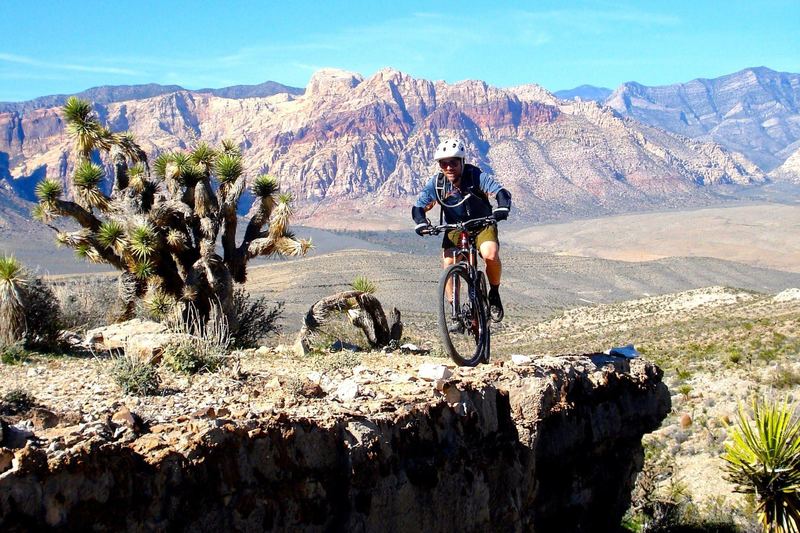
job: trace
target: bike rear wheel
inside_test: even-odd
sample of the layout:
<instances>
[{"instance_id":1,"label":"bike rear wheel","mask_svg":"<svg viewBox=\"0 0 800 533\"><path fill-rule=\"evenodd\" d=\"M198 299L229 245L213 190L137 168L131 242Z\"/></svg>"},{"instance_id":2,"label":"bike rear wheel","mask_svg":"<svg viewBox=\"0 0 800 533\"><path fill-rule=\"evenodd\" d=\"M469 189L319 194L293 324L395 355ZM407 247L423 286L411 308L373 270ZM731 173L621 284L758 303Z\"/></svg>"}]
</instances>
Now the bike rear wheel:
<instances>
[{"instance_id":1,"label":"bike rear wheel","mask_svg":"<svg viewBox=\"0 0 800 533\"><path fill-rule=\"evenodd\" d=\"M446 352L458 366L476 366L488 354L489 336L487 315L479 293L480 289L473 284L469 274L469 265L462 263L458 263L448 267L442 274L439 284L438 301L438 322L441 338Z\"/></svg>"}]
</instances>

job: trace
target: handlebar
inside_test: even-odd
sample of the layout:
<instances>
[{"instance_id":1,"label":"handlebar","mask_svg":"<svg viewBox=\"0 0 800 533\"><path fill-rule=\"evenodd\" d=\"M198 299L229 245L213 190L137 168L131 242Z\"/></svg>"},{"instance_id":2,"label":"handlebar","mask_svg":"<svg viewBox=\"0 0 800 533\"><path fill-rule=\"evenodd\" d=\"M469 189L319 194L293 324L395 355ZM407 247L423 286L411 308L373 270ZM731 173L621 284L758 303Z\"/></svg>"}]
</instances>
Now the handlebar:
<instances>
[{"instance_id":1,"label":"handlebar","mask_svg":"<svg viewBox=\"0 0 800 533\"><path fill-rule=\"evenodd\" d=\"M421 234L426 235L437 235L444 231L455 230L463 230L470 231L482 229L496 223L497 219L492 215L489 216L473 219L466 221L454 223L431 226L422 230Z\"/></svg>"}]
</instances>

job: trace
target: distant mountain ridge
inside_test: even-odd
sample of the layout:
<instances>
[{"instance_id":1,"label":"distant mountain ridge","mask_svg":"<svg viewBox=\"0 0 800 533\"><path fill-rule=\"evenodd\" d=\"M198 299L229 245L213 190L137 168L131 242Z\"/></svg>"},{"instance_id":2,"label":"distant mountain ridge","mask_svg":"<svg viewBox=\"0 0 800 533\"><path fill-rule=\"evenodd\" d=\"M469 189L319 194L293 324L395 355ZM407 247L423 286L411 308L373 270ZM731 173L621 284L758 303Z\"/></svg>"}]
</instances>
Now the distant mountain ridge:
<instances>
[{"instance_id":1,"label":"distant mountain ridge","mask_svg":"<svg viewBox=\"0 0 800 533\"><path fill-rule=\"evenodd\" d=\"M800 148L800 74L777 72L765 67L755 67L712 79L696 79L686 83L649 87L632 81L621 85L606 99L605 104L624 115L668 131L703 141L715 141L729 149L742 153L767 172L780 165L795 149Z\"/></svg>"},{"instance_id":2,"label":"distant mountain ridge","mask_svg":"<svg viewBox=\"0 0 800 533\"><path fill-rule=\"evenodd\" d=\"M148 84L94 87L73 95L95 103L104 104L133 100L139 100L186 90L182 87L177 85L163 85L152 83ZM207 88L198 90L194 92L211 94L226 98L234 98L265 97L284 92L295 95L302 94L303 89L284 85L273 81L268 81L255 85L239 85L215 89ZM39 97L32 100L20 102L0 102L0 113L22 112L29 112L34 110L62 106L71 95L60 94Z\"/></svg>"},{"instance_id":3,"label":"distant mountain ridge","mask_svg":"<svg viewBox=\"0 0 800 533\"><path fill-rule=\"evenodd\" d=\"M100 119L113 130L132 130L148 153L194 146L200 139L217 145L223 138L233 138L243 149L248 176L265 171L282 179L282 189L292 193L302 214L333 218L360 212L381 215L396 212L404 216L414 197L433 173L432 152L439 139L457 132L467 143L470 161L496 176L513 192L516 215L539 219L594 215L672 205L695 205L714 200L716 184L748 185L763 182L764 176L750 161L715 144L688 140L621 116L591 101L562 101L534 83L502 90L477 80L449 84L418 79L387 67L367 78L355 73L326 68L313 75L303 95L283 94L234 100L203 92L181 90L138 100L95 104ZM22 114L0 113L0 159L6 178L20 194L30 196L36 181L45 175L68 182L75 160L70 140L65 134L60 108L41 108Z\"/></svg>"},{"instance_id":4,"label":"distant mountain ridge","mask_svg":"<svg viewBox=\"0 0 800 533\"><path fill-rule=\"evenodd\" d=\"M569 90L560 90L553 93L557 98L568 100L578 97L584 100L590 100L600 102L604 101L613 93L612 89L584 84Z\"/></svg>"},{"instance_id":5,"label":"distant mountain ridge","mask_svg":"<svg viewBox=\"0 0 800 533\"><path fill-rule=\"evenodd\" d=\"M243 98L266 97L281 93L286 93L294 95L302 95L305 89L287 86L273 81L268 81L255 85L238 85L216 89L200 89L193 92L206 93L225 98L239 99Z\"/></svg>"}]
</instances>

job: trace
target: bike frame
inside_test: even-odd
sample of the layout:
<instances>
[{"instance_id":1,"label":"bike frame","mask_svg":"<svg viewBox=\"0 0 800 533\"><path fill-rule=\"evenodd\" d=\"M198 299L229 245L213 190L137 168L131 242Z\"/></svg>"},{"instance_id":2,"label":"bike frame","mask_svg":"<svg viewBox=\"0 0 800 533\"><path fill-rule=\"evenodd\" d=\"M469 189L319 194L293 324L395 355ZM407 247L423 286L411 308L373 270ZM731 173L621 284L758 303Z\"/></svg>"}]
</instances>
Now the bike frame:
<instances>
[{"instance_id":1,"label":"bike frame","mask_svg":"<svg viewBox=\"0 0 800 533\"><path fill-rule=\"evenodd\" d=\"M476 243L477 232L473 233L466 227L472 223L477 223L480 229L497 222L493 217L487 217L480 219L476 219L460 223L435 226L429 231L433 235L443 231L459 230L459 245L452 251L454 263L462 262L468 264L470 268L468 270L471 283L471 290L470 299L477 301L483 306L487 297L483 289L478 295L478 287L481 283L481 271L478 264L478 249ZM455 296L458 292L459 287L451 287L451 297L452 309L454 316L459 313L460 302L456 302Z\"/></svg>"},{"instance_id":2,"label":"bike frame","mask_svg":"<svg viewBox=\"0 0 800 533\"><path fill-rule=\"evenodd\" d=\"M477 259L478 251L475 240L476 236L462 228L459 235L459 247L453 249L453 256L454 262L464 262L470 265L468 271L471 283L469 299L476 301L485 298L485 295L479 294L477 289L480 282L480 272ZM456 296L459 292L459 286L452 286L451 291L452 299L451 297L452 311L454 316L460 312L460 308L461 302L456 302ZM459 256L463 257L466 256L466 262L462 259L459 261Z\"/></svg>"},{"instance_id":3,"label":"bike frame","mask_svg":"<svg viewBox=\"0 0 800 533\"><path fill-rule=\"evenodd\" d=\"M488 303L485 276L479 268L477 240L477 235L485 228L496 223L496 219L492 216L455 223L427 227L421 234L436 235L444 231L458 231L458 241L452 250L448 249L444 257L448 259L452 253L453 266L446 266L440 280L439 319L439 326L445 348L449 355L461 366L473 366L481 362L489 362L490 338L490 330L488 318ZM466 333L474 340L474 345L458 343L458 347L454 346L452 332L457 336ZM462 293L462 283L468 283L468 292ZM458 301L464 299L469 301Z\"/></svg>"}]
</instances>

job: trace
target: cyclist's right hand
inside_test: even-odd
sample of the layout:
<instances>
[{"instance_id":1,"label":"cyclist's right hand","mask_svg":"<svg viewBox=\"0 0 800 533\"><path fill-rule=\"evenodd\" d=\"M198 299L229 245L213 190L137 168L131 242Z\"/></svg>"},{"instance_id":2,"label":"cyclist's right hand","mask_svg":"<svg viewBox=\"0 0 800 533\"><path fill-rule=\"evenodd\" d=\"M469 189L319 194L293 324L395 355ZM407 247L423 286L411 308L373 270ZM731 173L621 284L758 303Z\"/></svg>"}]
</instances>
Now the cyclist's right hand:
<instances>
[{"instance_id":1,"label":"cyclist's right hand","mask_svg":"<svg viewBox=\"0 0 800 533\"><path fill-rule=\"evenodd\" d=\"M430 233L431 227L432 227L430 223L426 221L427 222L417 224L415 228L415 232L420 236L423 236Z\"/></svg>"}]
</instances>

